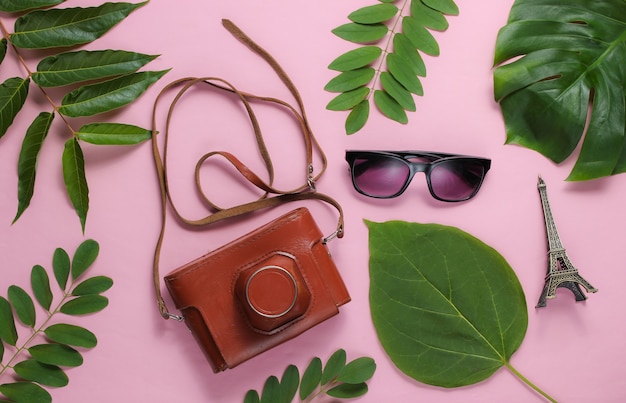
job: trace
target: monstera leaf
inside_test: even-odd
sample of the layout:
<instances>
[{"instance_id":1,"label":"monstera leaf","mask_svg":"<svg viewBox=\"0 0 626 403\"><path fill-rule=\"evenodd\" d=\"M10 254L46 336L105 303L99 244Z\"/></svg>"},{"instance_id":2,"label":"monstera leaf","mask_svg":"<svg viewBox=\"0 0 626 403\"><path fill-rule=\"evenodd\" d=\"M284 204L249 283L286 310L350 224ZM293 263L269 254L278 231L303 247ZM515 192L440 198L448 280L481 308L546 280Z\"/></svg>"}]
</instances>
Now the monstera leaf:
<instances>
[{"instance_id":1,"label":"monstera leaf","mask_svg":"<svg viewBox=\"0 0 626 403\"><path fill-rule=\"evenodd\" d=\"M588 126L576 164L567 179L575 181L592 179L626 172L626 110L625 103L626 81L626 2L622 0L516 0L511 10L508 22L498 33L495 54L494 88L495 99L500 103L507 130L507 143L520 145L537 151L559 164L573 153Z\"/></svg>"},{"instance_id":2,"label":"monstera leaf","mask_svg":"<svg viewBox=\"0 0 626 403\"><path fill-rule=\"evenodd\" d=\"M504 366L549 400L554 401L511 366L509 361L524 339L528 321L527 306L522 288L513 270L498 252L478 239L456 228L434 224L423 224L394 221L379 223L366 221L369 231L370 267L370 304L372 319L379 339L386 352L397 367L409 376L423 383L449 388L473 384L486 379Z\"/></svg>"}]
</instances>

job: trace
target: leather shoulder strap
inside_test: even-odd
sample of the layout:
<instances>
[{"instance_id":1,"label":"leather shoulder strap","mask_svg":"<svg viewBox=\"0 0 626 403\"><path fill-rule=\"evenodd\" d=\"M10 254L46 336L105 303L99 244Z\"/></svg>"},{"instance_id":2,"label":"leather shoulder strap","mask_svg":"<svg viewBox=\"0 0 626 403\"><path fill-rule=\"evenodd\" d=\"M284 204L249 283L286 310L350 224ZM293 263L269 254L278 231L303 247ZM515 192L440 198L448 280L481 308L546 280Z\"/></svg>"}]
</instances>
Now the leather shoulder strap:
<instances>
[{"instance_id":1,"label":"leather shoulder strap","mask_svg":"<svg viewBox=\"0 0 626 403\"><path fill-rule=\"evenodd\" d=\"M234 36L265 60L274 70L290 91L297 103L297 109L286 102L275 98L259 96L238 90L231 83L216 77L187 77L172 82L163 88L155 100L152 113L152 150L160 189L161 211L161 227L155 250L153 264L153 280L160 313L166 319L182 320L182 317L169 312L161 294L159 268L160 256L165 232L168 204L178 219L189 226L205 226L212 223L258 210L273 207L287 202L308 199L317 199L331 204L340 212L337 228L326 240L343 236L343 212L339 203L329 196L316 192L315 183L324 172L327 165L326 157L314 136L308 122L301 97L294 84L282 68L270 54L254 42L229 20L222 20L224 27ZM212 212L201 219L190 219L183 216L176 207L170 194L167 171L167 149L170 133L170 124L176 105L189 89L206 84L211 89L228 92L235 95L244 106L253 128L257 145L270 179L266 182L228 151L212 151L203 155L196 164L195 173L195 184L201 199ZM300 126L306 150L306 161L303 184L294 189L282 190L273 187L274 171L273 164L265 144L259 124L251 104L252 101L268 102L287 109L294 115ZM250 183L264 192L260 198L251 202L233 207L221 208L211 201L203 190L200 179L200 168L210 157L223 157L228 162ZM163 153L161 154L157 140L157 110L162 97L176 88L179 88L168 109L163 136ZM323 162L320 171L314 175L313 157L315 151Z\"/></svg>"}]
</instances>

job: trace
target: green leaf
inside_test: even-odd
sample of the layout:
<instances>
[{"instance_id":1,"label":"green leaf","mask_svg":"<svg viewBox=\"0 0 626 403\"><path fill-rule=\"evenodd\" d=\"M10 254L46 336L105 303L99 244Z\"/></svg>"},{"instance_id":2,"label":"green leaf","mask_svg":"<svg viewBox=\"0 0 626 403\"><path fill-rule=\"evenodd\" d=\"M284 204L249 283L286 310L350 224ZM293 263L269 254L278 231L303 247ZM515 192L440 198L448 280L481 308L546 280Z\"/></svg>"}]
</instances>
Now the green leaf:
<instances>
[{"instance_id":1,"label":"green leaf","mask_svg":"<svg viewBox=\"0 0 626 403\"><path fill-rule=\"evenodd\" d=\"M29 83L30 79L23 79L19 77L12 78L9 78L0 85L0 137L4 136L6 132L23 106L28 94Z\"/></svg>"},{"instance_id":2,"label":"green leaf","mask_svg":"<svg viewBox=\"0 0 626 403\"><path fill-rule=\"evenodd\" d=\"M433 9L441 12L448 15L458 15L459 11L458 6L451 0L421 0L424 4Z\"/></svg>"},{"instance_id":3,"label":"green leaf","mask_svg":"<svg viewBox=\"0 0 626 403\"><path fill-rule=\"evenodd\" d=\"M64 2L66 0L0 0L0 11L7 12L19 12L37 8L47 7L57 5Z\"/></svg>"},{"instance_id":4,"label":"green leaf","mask_svg":"<svg viewBox=\"0 0 626 403\"><path fill-rule=\"evenodd\" d=\"M16 382L14 383L4 384L0 385L0 393L1 393L8 398L17 403L31 403L35 402L40 403L52 403L52 397L47 391L38 385L30 382Z\"/></svg>"},{"instance_id":5,"label":"green leaf","mask_svg":"<svg viewBox=\"0 0 626 403\"><path fill-rule=\"evenodd\" d=\"M68 195L77 214L80 220L83 233L85 229L85 224L89 207L89 191L86 179L83 153L76 138L71 138L66 142L62 158L63 174Z\"/></svg>"},{"instance_id":6,"label":"green leaf","mask_svg":"<svg viewBox=\"0 0 626 403\"><path fill-rule=\"evenodd\" d=\"M344 368L346 364L346 353L344 349L339 349L331 355L331 356L324 367L321 379L321 384L325 385L336 377Z\"/></svg>"},{"instance_id":7,"label":"green leaf","mask_svg":"<svg viewBox=\"0 0 626 403\"><path fill-rule=\"evenodd\" d=\"M419 79L416 75L416 71L406 60L395 54L388 54L387 59L387 67L392 76L409 91L417 95L422 96L423 94L423 88Z\"/></svg>"},{"instance_id":8,"label":"green leaf","mask_svg":"<svg viewBox=\"0 0 626 403\"><path fill-rule=\"evenodd\" d=\"M63 98L61 107L57 110L62 114L71 117L90 116L110 111L124 106L134 101L147 90L146 89L170 70L164 70L162 71L149 71L134 73L103 82L84 86L77 89L69 93Z\"/></svg>"},{"instance_id":9,"label":"green leaf","mask_svg":"<svg viewBox=\"0 0 626 403\"><path fill-rule=\"evenodd\" d=\"M390 73L386 72L382 72L380 76L380 80L384 90L389 95L403 108L410 111L416 111L416 106L413 97L410 92L393 77Z\"/></svg>"},{"instance_id":10,"label":"green leaf","mask_svg":"<svg viewBox=\"0 0 626 403\"><path fill-rule=\"evenodd\" d=\"M341 71L347 71L367 66L378 58L382 53L382 49L377 46L363 46L349 51L338 57L329 64L328 68L332 70Z\"/></svg>"},{"instance_id":11,"label":"green leaf","mask_svg":"<svg viewBox=\"0 0 626 403\"><path fill-rule=\"evenodd\" d=\"M375 361L371 358L367 357L360 357L348 363L339 374L337 378L337 381L349 384L359 384L368 381L373 376L376 369Z\"/></svg>"},{"instance_id":12,"label":"green leaf","mask_svg":"<svg viewBox=\"0 0 626 403\"><path fill-rule=\"evenodd\" d=\"M394 17L398 13L398 8L394 5L389 3L385 4L384 3L375 5L363 7L349 14L348 17L352 22L363 24L371 24L384 22Z\"/></svg>"},{"instance_id":13,"label":"green leaf","mask_svg":"<svg viewBox=\"0 0 626 403\"><path fill-rule=\"evenodd\" d=\"M156 58L158 56L119 50L105 50L101 51L83 51L69 52L47 57L41 60L37 66L37 70L32 76L34 82L43 87L51 87L67 85L85 81L102 79L134 72Z\"/></svg>"},{"instance_id":14,"label":"green leaf","mask_svg":"<svg viewBox=\"0 0 626 403\"><path fill-rule=\"evenodd\" d=\"M18 160L18 209L15 217L12 223L16 222L29 205L34 192L37 164L40 151L49 131L52 122L54 118L54 114L46 112L41 112L35 119L28 129L24 138Z\"/></svg>"},{"instance_id":15,"label":"green leaf","mask_svg":"<svg viewBox=\"0 0 626 403\"><path fill-rule=\"evenodd\" d=\"M18 18L15 23L15 32L11 36L11 40L14 45L21 48L29 48L40 49L58 47L67 47L91 42L97 39L128 16L131 12L147 3L134 4L121 2L119 3L105 3L98 7L53 9L33 11Z\"/></svg>"},{"instance_id":16,"label":"green leaf","mask_svg":"<svg viewBox=\"0 0 626 403\"><path fill-rule=\"evenodd\" d=\"M280 402L280 385L278 380L276 376L270 376L266 381L264 385L262 393L260 403L275 403Z\"/></svg>"},{"instance_id":17,"label":"green leaf","mask_svg":"<svg viewBox=\"0 0 626 403\"><path fill-rule=\"evenodd\" d=\"M43 267L39 265L35 265L32 269L31 274L31 285L35 297L38 302L45 310L49 311L53 299L53 295L51 291L49 279L48 275L46 271Z\"/></svg>"},{"instance_id":18,"label":"green leaf","mask_svg":"<svg viewBox=\"0 0 626 403\"><path fill-rule=\"evenodd\" d=\"M22 323L32 328L34 327L36 320L35 308L32 299L25 290L15 285L11 285L8 289L8 298L14 309L17 316Z\"/></svg>"},{"instance_id":19,"label":"green leaf","mask_svg":"<svg viewBox=\"0 0 626 403\"><path fill-rule=\"evenodd\" d=\"M79 278L93 263L97 257L99 253L99 245L96 241L89 239L82 242L78 247L72 259L72 278L75 280Z\"/></svg>"},{"instance_id":20,"label":"green leaf","mask_svg":"<svg viewBox=\"0 0 626 403\"><path fill-rule=\"evenodd\" d=\"M81 354L74 349L66 345L60 344L40 344L28 348L28 351L33 358L40 363L68 367L76 367L83 364L83 359Z\"/></svg>"},{"instance_id":21,"label":"green leaf","mask_svg":"<svg viewBox=\"0 0 626 403\"><path fill-rule=\"evenodd\" d=\"M374 94L374 99L375 103L384 115L393 120L404 124L408 123L408 118L405 111L390 95L385 92L381 90L376 90Z\"/></svg>"},{"instance_id":22,"label":"green leaf","mask_svg":"<svg viewBox=\"0 0 626 403\"><path fill-rule=\"evenodd\" d=\"M424 77L426 76L426 66L421 56L407 37L403 34L396 34L393 39L394 53L407 61L405 63L410 65L417 76L418 75Z\"/></svg>"},{"instance_id":23,"label":"green leaf","mask_svg":"<svg viewBox=\"0 0 626 403\"><path fill-rule=\"evenodd\" d=\"M445 31L449 25L446 18L442 13L427 6L421 1L411 1L411 16L415 19L418 24L434 30Z\"/></svg>"},{"instance_id":24,"label":"green leaf","mask_svg":"<svg viewBox=\"0 0 626 403\"><path fill-rule=\"evenodd\" d=\"M536 151L558 164L575 153L585 130L585 135L576 163L567 180L588 180L626 172L626 107L624 98L626 83L623 62L626 58L626 4L622 2L591 2L582 0L558 1L549 4L517 0L511 9L508 24L501 29L497 37L494 62L497 67L494 72L494 94L499 101L505 123L508 144L517 144Z\"/></svg>"},{"instance_id":25,"label":"green leaf","mask_svg":"<svg viewBox=\"0 0 626 403\"><path fill-rule=\"evenodd\" d=\"M260 403L260 398L258 393L256 390L250 389L246 394L244 398L244 402L242 403Z\"/></svg>"},{"instance_id":26,"label":"green leaf","mask_svg":"<svg viewBox=\"0 0 626 403\"><path fill-rule=\"evenodd\" d=\"M137 126L115 123L91 123L81 127L76 134L80 140L93 144L102 145L131 145L138 144L151 138L151 131Z\"/></svg>"},{"instance_id":27,"label":"green leaf","mask_svg":"<svg viewBox=\"0 0 626 403\"><path fill-rule=\"evenodd\" d=\"M44 332L49 339L55 342L69 345L77 347L92 348L97 345L97 341L96 337L93 333L86 329L78 326L66 324L54 324L45 329Z\"/></svg>"},{"instance_id":28,"label":"green leaf","mask_svg":"<svg viewBox=\"0 0 626 403\"><path fill-rule=\"evenodd\" d=\"M72 292L72 296L77 296L99 294L106 291L111 288L113 284L113 280L111 278L104 276L97 276L88 279L81 283L77 285Z\"/></svg>"},{"instance_id":29,"label":"green leaf","mask_svg":"<svg viewBox=\"0 0 626 403\"><path fill-rule=\"evenodd\" d=\"M332 388L325 393L332 397L340 398L344 399L351 398L355 398L363 395L367 393L368 387L366 383L362 383L358 384L341 384Z\"/></svg>"},{"instance_id":30,"label":"green leaf","mask_svg":"<svg viewBox=\"0 0 626 403\"><path fill-rule=\"evenodd\" d=\"M344 72L335 77L328 82L324 89L330 92L344 92L356 89L369 83L375 75L375 70L371 67L365 67L358 69Z\"/></svg>"},{"instance_id":31,"label":"green leaf","mask_svg":"<svg viewBox=\"0 0 626 403\"><path fill-rule=\"evenodd\" d=\"M285 370L282 376L280 381L281 397L281 402L288 403L292 402L298 390L300 378L298 368L293 365L289 365Z\"/></svg>"},{"instance_id":32,"label":"green leaf","mask_svg":"<svg viewBox=\"0 0 626 403\"><path fill-rule=\"evenodd\" d=\"M0 363L2 363L4 352L4 342L3 344L1 337L0 340Z\"/></svg>"},{"instance_id":33,"label":"green leaf","mask_svg":"<svg viewBox=\"0 0 626 403\"><path fill-rule=\"evenodd\" d=\"M85 295L70 300L62 305L59 310L63 313L69 315L84 315L98 312L104 309L108 304L108 298L100 295Z\"/></svg>"},{"instance_id":34,"label":"green leaf","mask_svg":"<svg viewBox=\"0 0 626 403\"><path fill-rule=\"evenodd\" d=\"M57 283L62 291L64 291L67 285L67 280L68 280L71 268L70 262L70 258L66 251L61 248L57 248L53 255L53 270Z\"/></svg>"},{"instance_id":35,"label":"green leaf","mask_svg":"<svg viewBox=\"0 0 626 403\"><path fill-rule=\"evenodd\" d=\"M0 296L0 339L10 345L15 346L17 342L18 336L15 324L13 313L11 307L9 303L4 297Z\"/></svg>"},{"instance_id":36,"label":"green leaf","mask_svg":"<svg viewBox=\"0 0 626 403\"><path fill-rule=\"evenodd\" d=\"M301 380L300 391L299 395L301 400L305 399L312 394L319 384L322 376L322 364L320 358L316 357L311 360L304 372Z\"/></svg>"},{"instance_id":37,"label":"green leaf","mask_svg":"<svg viewBox=\"0 0 626 403\"><path fill-rule=\"evenodd\" d=\"M476 383L487 378L508 362L523 340L528 322L527 308L524 293L513 270L499 253L476 238L456 228L433 224L421 224L396 221L377 223L366 221L369 232L370 264L370 304L372 319L379 339L386 352L397 367L412 378L424 383L446 387L454 387Z\"/></svg>"},{"instance_id":38,"label":"green leaf","mask_svg":"<svg viewBox=\"0 0 626 403\"><path fill-rule=\"evenodd\" d=\"M335 35L345 40L357 43L365 43L377 41L385 37L388 31L388 27L382 23L374 24L366 24L348 23L331 30Z\"/></svg>"},{"instance_id":39,"label":"green leaf","mask_svg":"<svg viewBox=\"0 0 626 403\"><path fill-rule=\"evenodd\" d=\"M415 47L425 53L432 56L437 56L441 53L438 44L433 36L424 26L420 25L418 20L408 16L403 18L402 23L403 32Z\"/></svg>"},{"instance_id":40,"label":"green leaf","mask_svg":"<svg viewBox=\"0 0 626 403\"><path fill-rule=\"evenodd\" d=\"M365 100L370 92L370 89L366 87L359 87L359 88L342 93L337 96L330 101L326 107L326 109L331 110L349 110L353 108L357 105L362 101Z\"/></svg>"},{"instance_id":41,"label":"green leaf","mask_svg":"<svg viewBox=\"0 0 626 403\"><path fill-rule=\"evenodd\" d=\"M6 54L7 46L7 40L6 38L2 38L0 41L0 62L1 64L4 59Z\"/></svg>"},{"instance_id":42,"label":"green leaf","mask_svg":"<svg viewBox=\"0 0 626 403\"><path fill-rule=\"evenodd\" d=\"M13 369L17 375L24 379L36 382L43 385L57 387L62 387L67 385L69 381L68 377L59 367L52 365L44 364L32 359L30 359L17 363L13 368Z\"/></svg>"},{"instance_id":43,"label":"green leaf","mask_svg":"<svg viewBox=\"0 0 626 403\"><path fill-rule=\"evenodd\" d=\"M357 132L363 128L368 119L370 110L370 105L368 100L364 100L357 105L349 114L346 120L345 127L347 135L353 134Z\"/></svg>"}]
</instances>

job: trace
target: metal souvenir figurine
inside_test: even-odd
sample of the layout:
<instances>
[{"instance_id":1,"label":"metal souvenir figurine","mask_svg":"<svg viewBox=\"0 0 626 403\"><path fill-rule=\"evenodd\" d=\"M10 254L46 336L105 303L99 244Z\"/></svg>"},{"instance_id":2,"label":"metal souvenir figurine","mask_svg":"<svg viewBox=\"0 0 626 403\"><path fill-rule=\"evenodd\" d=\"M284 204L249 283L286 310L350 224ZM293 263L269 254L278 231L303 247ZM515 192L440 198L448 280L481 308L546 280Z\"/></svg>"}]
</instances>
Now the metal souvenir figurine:
<instances>
[{"instance_id":1,"label":"metal souvenir figurine","mask_svg":"<svg viewBox=\"0 0 626 403\"><path fill-rule=\"evenodd\" d=\"M547 196L546 185L540 175L538 181L538 188L542 204L544 214L548 244L548 270L545 280L544 287L536 307L537 308L546 306L546 299L556 298L556 288L561 287L566 288L573 292L576 301L587 300L580 287L582 285L587 292L594 293L599 291L580 275L577 269L573 266L566 253L566 251L563 247L554 221Z\"/></svg>"}]
</instances>

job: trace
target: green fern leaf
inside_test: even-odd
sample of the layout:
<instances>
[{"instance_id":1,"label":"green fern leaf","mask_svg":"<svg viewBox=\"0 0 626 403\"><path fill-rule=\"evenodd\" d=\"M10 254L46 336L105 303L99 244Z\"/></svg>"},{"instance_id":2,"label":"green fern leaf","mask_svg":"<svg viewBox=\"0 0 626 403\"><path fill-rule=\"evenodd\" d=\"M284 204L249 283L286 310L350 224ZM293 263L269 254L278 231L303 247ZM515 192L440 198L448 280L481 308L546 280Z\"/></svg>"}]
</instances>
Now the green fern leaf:
<instances>
[{"instance_id":1,"label":"green fern leaf","mask_svg":"<svg viewBox=\"0 0 626 403\"><path fill-rule=\"evenodd\" d=\"M369 117L369 93L374 93L374 102L385 116L401 123L408 123L408 118L405 111L416 111L415 102L412 95L423 96L423 88L419 77L426 77L426 67L420 52L432 56L438 56L440 52L439 45L430 30L445 31L449 26L445 15L456 15L460 12L453 0L406 0L401 7L391 4L394 1L379 1L380 4L362 7L347 16L352 21L331 31L341 39L365 45L339 56L329 65L329 69L341 71L343 73L331 79L325 87L326 91L342 93L329 102L325 108L332 110L350 110L345 126L347 135L355 133L363 128ZM364 84L365 75L354 72L376 63L381 57L384 62L380 62L370 80ZM386 38L386 44L377 57L376 43ZM379 79L384 91L376 90ZM351 92L360 87L365 87L367 91ZM354 77L359 77L360 81L350 82ZM366 98L359 99L364 93Z\"/></svg>"}]
</instances>

